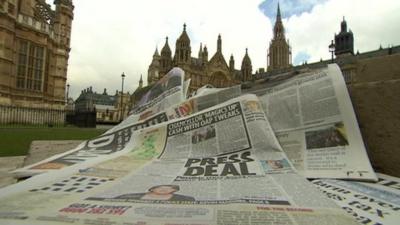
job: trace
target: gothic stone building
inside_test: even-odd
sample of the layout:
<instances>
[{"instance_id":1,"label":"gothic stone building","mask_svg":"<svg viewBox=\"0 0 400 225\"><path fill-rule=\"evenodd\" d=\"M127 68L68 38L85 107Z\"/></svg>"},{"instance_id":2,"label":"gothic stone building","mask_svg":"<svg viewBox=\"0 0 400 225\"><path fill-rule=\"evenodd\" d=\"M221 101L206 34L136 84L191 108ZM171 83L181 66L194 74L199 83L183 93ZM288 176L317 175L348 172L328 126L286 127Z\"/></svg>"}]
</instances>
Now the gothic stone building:
<instances>
[{"instance_id":1,"label":"gothic stone building","mask_svg":"<svg viewBox=\"0 0 400 225\"><path fill-rule=\"evenodd\" d=\"M267 71L270 71L288 68L292 67L291 56L291 48L285 36L285 31L282 20L281 15L279 3L278 4L277 15L273 31L273 38L270 43L269 50L267 56Z\"/></svg>"},{"instance_id":2,"label":"gothic stone building","mask_svg":"<svg viewBox=\"0 0 400 225\"><path fill-rule=\"evenodd\" d=\"M153 59L148 70L148 84L150 85L161 78L170 70L175 66L182 68L185 72L185 79L191 79L191 83L188 91L191 92L206 84L210 84L216 87L228 87L251 79L252 71L252 65L246 49L245 55L242 61L241 70L236 70L233 55L230 56L229 65L226 61L222 53L222 40L220 35L218 36L217 45L217 52L209 59L207 47L200 44L200 48L198 53L198 57L192 57L192 50L189 37L186 31L186 25L184 25L182 33L176 42L174 55L172 57L172 52L169 46L168 37L159 55L157 48L153 56Z\"/></svg>"},{"instance_id":3,"label":"gothic stone building","mask_svg":"<svg viewBox=\"0 0 400 225\"><path fill-rule=\"evenodd\" d=\"M266 83L270 84L286 77L294 76L299 73L315 70L325 67L331 63L336 63L341 69L349 92L359 125L372 165L377 171L395 176L400 176L400 155L398 149L400 142L399 136L400 134L400 119L399 115L400 109L400 46L377 47L377 49L371 51L365 52L354 51L354 36L352 31L347 27L347 21L343 19L340 25L339 33L335 34L332 41L335 58L309 63L306 62L301 65L267 71L267 72L255 74L255 81L245 86L244 92L256 93L257 89L261 86Z\"/></svg>"},{"instance_id":4,"label":"gothic stone building","mask_svg":"<svg viewBox=\"0 0 400 225\"><path fill-rule=\"evenodd\" d=\"M5 105L48 108L55 109L62 109L65 105L65 90L67 75L67 68L70 49L71 24L73 19L73 12L74 8L72 0L54 0L55 10L52 10L50 5L46 4L45 0L0 0L0 105Z\"/></svg>"}]
</instances>

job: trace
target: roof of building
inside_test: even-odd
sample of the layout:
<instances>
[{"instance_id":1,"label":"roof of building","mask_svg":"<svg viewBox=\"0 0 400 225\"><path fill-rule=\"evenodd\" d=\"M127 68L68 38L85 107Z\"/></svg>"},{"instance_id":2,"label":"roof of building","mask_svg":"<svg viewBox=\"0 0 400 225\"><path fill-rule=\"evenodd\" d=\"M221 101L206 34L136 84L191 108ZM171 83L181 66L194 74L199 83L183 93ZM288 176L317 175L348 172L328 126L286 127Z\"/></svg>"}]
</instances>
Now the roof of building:
<instances>
[{"instance_id":1,"label":"roof of building","mask_svg":"<svg viewBox=\"0 0 400 225\"><path fill-rule=\"evenodd\" d=\"M349 54L343 55L334 59L334 63L336 63L340 65L344 65L353 63L360 59L366 59L375 57L388 55L395 54L400 54L400 45L398 46L393 46L386 48L379 48L379 49L362 53L357 52L355 55ZM259 73L253 75L255 80L262 79L275 76L281 74L287 73L292 71L296 71L308 68L311 69L316 69L325 67L328 64L333 62L329 59L330 60L323 60L311 63L306 63L292 67L284 69L268 71L267 72Z\"/></svg>"},{"instance_id":2,"label":"roof of building","mask_svg":"<svg viewBox=\"0 0 400 225\"><path fill-rule=\"evenodd\" d=\"M118 97L114 95L109 95L106 93L101 94L94 92L91 89L87 89L83 91L82 92L75 102L77 103L87 101L92 101L92 104L99 105L115 105L116 102Z\"/></svg>"}]
</instances>

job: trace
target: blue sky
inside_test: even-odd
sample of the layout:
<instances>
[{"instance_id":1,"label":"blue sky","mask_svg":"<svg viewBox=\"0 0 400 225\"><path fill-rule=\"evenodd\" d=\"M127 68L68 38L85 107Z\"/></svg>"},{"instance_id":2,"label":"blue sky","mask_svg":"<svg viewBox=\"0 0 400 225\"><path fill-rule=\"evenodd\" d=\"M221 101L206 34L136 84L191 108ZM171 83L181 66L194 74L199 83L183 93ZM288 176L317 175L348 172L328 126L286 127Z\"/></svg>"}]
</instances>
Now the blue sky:
<instances>
[{"instance_id":1,"label":"blue sky","mask_svg":"<svg viewBox=\"0 0 400 225\"><path fill-rule=\"evenodd\" d=\"M303 13L307 12L309 13L315 5L321 4L327 1L328 0L264 0L261 4L260 2L259 8L266 16L273 20L275 19L277 11L277 6L279 1L282 17L284 18L288 18L294 15L300 16Z\"/></svg>"},{"instance_id":2,"label":"blue sky","mask_svg":"<svg viewBox=\"0 0 400 225\"><path fill-rule=\"evenodd\" d=\"M282 18L286 19L295 16L300 16L304 13L310 13L315 6L323 3L328 0L264 0L259 6L259 8L263 13L266 16L273 22L275 21L277 12L277 6L279 1L281 13ZM301 64L309 60L311 57L306 51L301 51L296 53L293 57L293 63L296 65Z\"/></svg>"},{"instance_id":3,"label":"blue sky","mask_svg":"<svg viewBox=\"0 0 400 225\"><path fill-rule=\"evenodd\" d=\"M296 65L301 64L307 61L312 57L306 52L300 51L302 52L299 52L295 55L293 59L293 63Z\"/></svg>"}]
</instances>

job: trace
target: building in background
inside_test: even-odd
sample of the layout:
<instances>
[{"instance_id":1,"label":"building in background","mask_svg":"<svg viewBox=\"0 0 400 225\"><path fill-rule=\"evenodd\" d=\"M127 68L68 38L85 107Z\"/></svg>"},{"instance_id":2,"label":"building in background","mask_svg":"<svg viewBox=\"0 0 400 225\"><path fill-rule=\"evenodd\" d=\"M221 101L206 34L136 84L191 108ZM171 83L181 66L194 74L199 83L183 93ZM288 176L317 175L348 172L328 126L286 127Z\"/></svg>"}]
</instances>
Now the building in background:
<instances>
[{"instance_id":1,"label":"building in background","mask_svg":"<svg viewBox=\"0 0 400 225\"><path fill-rule=\"evenodd\" d=\"M0 105L39 108L58 109L64 109L66 103L65 94L68 62L70 49L71 28L74 6L71 0L54 0L55 10L43 0L0 0Z\"/></svg>"},{"instance_id":2,"label":"building in background","mask_svg":"<svg viewBox=\"0 0 400 225\"><path fill-rule=\"evenodd\" d=\"M282 20L281 15L279 3L278 4L277 15L275 23L273 30L273 38L270 43L269 48L267 55L267 71L280 70L290 68L292 65L292 61L291 48L288 41L286 39L285 35L285 31Z\"/></svg>"},{"instance_id":3,"label":"building in background","mask_svg":"<svg viewBox=\"0 0 400 225\"><path fill-rule=\"evenodd\" d=\"M209 60L209 56L207 47L200 44L200 46L197 57L192 57L192 49L190 43L190 39L186 31L186 25L184 25L182 33L175 43L175 53L173 56L168 41L168 36L160 54L156 48L148 71L148 85L151 85L162 77L175 66L182 68L185 72L185 79L191 79L191 83L189 87L189 93L207 84L210 84L215 87L227 87L253 80L253 67L247 48L241 63L240 70L235 69L235 59L231 54L228 64L222 52L222 40L221 35L218 35L217 44L217 51ZM292 66L291 57L291 49L285 37L285 32L281 17L280 9L278 4L276 23L274 27L274 37L270 44L268 56L267 71L277 71L283 69L287 69ZM138 90L134 92L133 99L140 99L141 94ZM266 69L262 68L256 73L265 73Z\"/></svg>"},{"instance_id":4,"label":"building in background","mask_svg":"<svg viewBox=\"0 0 400 225\"><path fill-rule=\"evenodd\" d=\"M341 70L348 89L357 118L360 129L373 167L383 173L394 174L398 174L398 153L400 120L399 114L400 110L399 98L400 94L400 46L389 46L385 48L377 45L376 50L361 53L358 51L354 52L354 43L356 36L347 26L347 22L344 18L340 25L340 30L338 34L335 34L332 41L327 40L332 55L331 59L310 63L305 62L301 65L279 70L273 70L261 73L255 74L253 83L244 85L246 93L246 88L255 89L258 83L277 81L281 78L295 75L301 72L313 71L327 66L327 64L334 63L338 64Z\"/></svg>"},{"instance_id":5,"label":"building in background","mask_svg":"<svg viewBox=\"0 0 400 225\"><path fill-rule=\"evenodd\" d=\"M241 83L251 79L252 69L251 61L248 55L247 48L244 56L240 70L235 69L235 61L233 55L230 56L229 65L226 61L222 52L222 40L221 35L218 35L217 44L217 52L209 59L207 47L201 44L198 53L198 57L192 57L192 50L189 37L186 31L186 25L184 25L182 33L176 41L174 54L173 56L168 41L168 36L160 54L156 48L153 58L148 70L148 85L152 84L161 78L170 70L177 65L185 71L185 79L191 79L191 83L188 91L191 92L206 84L210 84L216 87L226 87Z\"/></svg>"},{"instance_id":6,"label":"building in background","mask_svg":"<svg viewBox=\"0 0 400 225\"><path fill-rule=\"evenodd\" d=\"M400 46L390 46L386 48L380 46L375 50L361 53L358 51L354 53L354 35L350 28L348 29L347 21L343 18L343 20L340 24L340 30L338 34L335 34L329 48L332 54L332 58L309 63L305 61L303 64L274 70L268 70L265 72L254 74L253 80L274 78L273 77L286 74L291 74L309 70L319 69L326 66L327 64L334 63L338 64L343 74L345 82L350 86L365 81L366 77L378 81L384 78L386 73L390 73L393 79L397 79L395 74L398 74L400 69L400 64L396 60L400 55ZM382 71L378 72L373 68L381 68ZM376 72L376 74L371 74L370 70ZM367 63L369 66L365 67Z\"/></svg>"},{"instance_id":7,"label":"building in background","mask_svg":"<svg viewBox=\"0 0 400 225\"><path fill-rule=\"evenodd\" d=\"M75 111L79 112L90 111L96 111L96 123L117 123L126 118L130 108L130 96L129 92L125 93L121 96L121 91L116 91L115 95L109 95L106 89L104 89L103 93L97 93L92 90L92 87L82 90L80 96L76 99L75 104Z\"/></svg>"}]
</instances>

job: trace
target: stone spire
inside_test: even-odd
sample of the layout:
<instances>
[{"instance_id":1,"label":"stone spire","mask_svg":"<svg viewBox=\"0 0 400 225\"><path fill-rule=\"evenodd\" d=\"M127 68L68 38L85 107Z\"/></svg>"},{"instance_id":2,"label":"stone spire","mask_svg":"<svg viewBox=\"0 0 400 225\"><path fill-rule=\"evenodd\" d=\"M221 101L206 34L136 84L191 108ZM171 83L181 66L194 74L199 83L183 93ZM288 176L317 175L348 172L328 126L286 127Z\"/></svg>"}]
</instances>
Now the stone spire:
<instances>
[{"instance_id":1,"label":"stone spire","mask_svg":"<svg viewBox=\"0 0 400 225\"><path fill-rule=\"evenodd\" d=\"M231 54L229 62L229 67L230 71L234 71L234 63L235 65L233 54Z\"/></svg>"},{"instance_id":2,"label":"stone spire","mask_svg":"<svg viewBox=\"0 0 400 225\"><path fill-rule=\"evenodd\" d=\"M139 88L142 88L143 87L143 83L142 74L141 74L139 82Z\"/></svg>"},{"instance_id":3,"label":"stone spire","mask_svg":"<svg viewBox=\"0 0 400 225\"><path fill-rule=\"evenodd\" d=\"M348 53L353 54L354 54L354 36L351 30L348 31L347 23L345 19L345 17L343 17L343 19L341 23L341 29L339 33L334 35L335 41L335 54L336 56Z\"/></svg>"},{"instance_id":4,"label":"stone spire","mask_svg":"<svg viewBox=\"0 0 400 225\"><path fill-rule=\"evenodd\" d=\"M341 23L341 34L343 32L347 32L347 23L344 16L343 17L343 21Z\"/></svg>"},{"instance_id":5,"label":"stone spire","mask_svg":"<svg viewBox=\"0 0 400 225\"><path fill-rule=\"evenodd\" d=\"M285 31L284 29L282 20L281 15L280 6L278 1L277 15L274 27L274 38L283 39L285 39Z\"/></svg>"},{"instance_id":6,"label":"stone spire","mask_svg":"<svg viewBox=\"0 0 400 225\"><path fill-rule=\"evenodd\" d=\"M172 67L172 53L168 43L168 37L166 37L165 45L164 46L161 51L160 64L160 73L162 74L166 74Z\"/></svg>"},{"instance_id":7,"label":"stone spire","mask_svg":"<svg viewBox=\"0 0 400 225\"><path fill-rule=\"evenodd\" d=\"M168 43L168 37L167 35L166 40L164 46L161 51L161 56L171 56L171 50Z\"/></svg>"},{"instance_id":8,"label":"stone spire","mask_svg":"<svg viewBox=\"0 0 400 225\"><path fill-rule=\"evenodd\" d=\"M158 51L158 47L156 45L156 49L153 55L153 58L156 57L160 56Z\"/></svg>"},{"instance_id":9,"label":"stone spire","mask_svg":"<svg viewBox=\"0 0 400 225\"><path fill-rule=\"evenodd\" d=\"M281 16L280 5L278 1L277 14L277 20L281 20Z\"/></svg>"},{"instance_id":10,"label":"stone spire","mask_svg":"<svg viewBox=\"0 0 400 225\"><path fill-rule=\"evenodd\" d=\"M182 33L178 39L177 39L175 48L174 63L178 65L181 64L186 64L190 62L191 56L191 51L190 40L186 31L186 24L184 24Z\"/></svg>"},{"instance_id":11,"label":"stone spire","mask_svg":"<svg viewBox=\"0 0 400 225\"><path fill-rule=\"evenodd\" d=\"M283 24L282 19L279 2L278 3L277 10L277 14L275 24L273 30L273 38L270 43L268 54L268 59L267 63L268 67L267 69L268 71L287 68L291 66L291 49L288 42L285 37L285 32Z\"/></svg>"},{"instance_id":12,"label":"stone spire","mask_svg":"<svg viewBox=\"0 0 400 225\"><path fill-rule=\"evenodd\" d=\"M203 58L203 62L208 62L208 50L206 44L203 49L203 56L202 54Z\"/></svg>"},{"instance_id":13,"label":"stone spire","mask_svg":"<svg viewBox=\"0 0 400 225\"><path fill-rule=\"evenodd\" d=\"M222 41L220 33L218 36L217 45L217 52L222 52Z\"/></svg>"},{"instance_id":14,"label":"stone spire","mask_svg":"<svg viewBox=\"0 0 400 225\"><path fill-rule=\"evenodd\" d=\"M241 69L242 77L242 81L249 81L251 79L252 71L252 65L251 60L248 54L248 49L246 48L245 56L244 57L242 61Z\"/></svg>"},{"instance_id":15,"label":"stone spire","mask_svg":"<svg viewBox=\"0 0 400 225\"><path fill-rule=\"evenodd\" d=\"M203 54L202 42L201 44L200 42L200 47L198 55L198 58L201 59Z\"/></svg>"}]
</instances>

